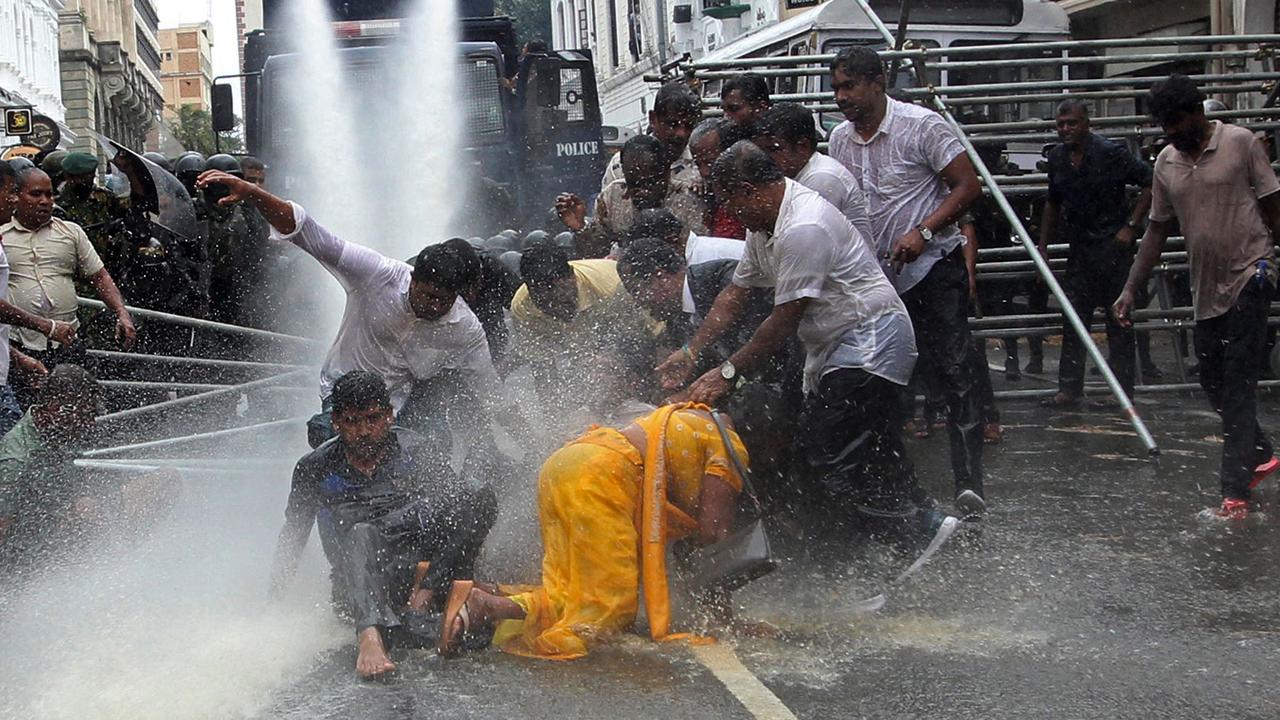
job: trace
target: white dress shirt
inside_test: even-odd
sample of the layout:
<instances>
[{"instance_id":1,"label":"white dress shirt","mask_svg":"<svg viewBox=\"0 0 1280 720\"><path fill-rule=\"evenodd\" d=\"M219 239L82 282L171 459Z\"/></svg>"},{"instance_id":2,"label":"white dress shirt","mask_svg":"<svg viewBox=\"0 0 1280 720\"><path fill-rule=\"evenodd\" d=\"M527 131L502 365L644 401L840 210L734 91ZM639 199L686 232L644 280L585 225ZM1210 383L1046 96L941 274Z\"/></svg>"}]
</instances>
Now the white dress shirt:
<instances>
[{"instance_id":1,"label":"white dress shirt","mask_svg":"<svg viewBox=\"0 0 1280 720\"><path fill-rule=\"evenodd\" d=\"M493 366L482 324L460 297L442 318L431 320L419 319L411 310L408 293L412 269L407 263L389 258L363 246L340 239L318 223L298 204L292 203L296 228L288 235L272 230L272 238L291 242L318 260L340 283L346 292L346 303L338 334L323 363L320 380L321 399L329 397L336 379L353 370L366 370L380 375L387 384L394 408L398 411L410 393L413 381L431 378L444 369L462 369L482 399L493 399L502 385Z\"/></svg>"},{"instance_id":2,"label":"white dress shirt","mask_svg":"<svg viewBox=\"0 0 1280 720\"><path fill-rule=\"evenodd\" d=\"M938 230L917 259L895 272L885 260L897 239L908 233L944 202L950 191L940 174L947 165L964 152L962 145L939 115L925 108L888 98L885 118L870 139L863 140L850 121L843 122L831 132L829 154L849 170L864 192L868 201L876 256L899 293L904 293L925 277L936 262L950 253L963 242L963 237L954 224Z\"/></svg>"}]
</instances>

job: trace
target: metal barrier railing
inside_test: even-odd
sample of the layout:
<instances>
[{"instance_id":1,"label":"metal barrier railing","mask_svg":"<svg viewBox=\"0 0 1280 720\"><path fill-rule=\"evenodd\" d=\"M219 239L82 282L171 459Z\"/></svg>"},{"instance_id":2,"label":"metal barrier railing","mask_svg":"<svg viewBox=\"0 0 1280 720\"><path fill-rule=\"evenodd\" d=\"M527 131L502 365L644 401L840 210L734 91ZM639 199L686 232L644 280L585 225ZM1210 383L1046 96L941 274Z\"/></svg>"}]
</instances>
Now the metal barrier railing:
<instances>
[{"instance_id":1,"label":"metal barrier railing","mask_svg":"<svg viewBox=\"0 0 1280 720\"><path fill-rule=\"evenodd\" d=\"M1261 34L1080 40L938 48L910 48L880 52L883 60L897 59L922 82L920 86L896 89L906 99L919 101L937 111L960 139L984 184L984 192L994 201L1021 247L984 248L979 251L978 280L981 285L1041 278L1062 312L1006 321L996 317L978 321L973 330L978 336L1007 337L1061 334L1063 320L1084 344L1144 445L1153 453L1156 446L1052 274L1066 262L1056 254L1067 246L1052 246L1049 257L1040 256L1021 216L1010 203L1007 196L1033 198L1047 191L1047 176L1041 172L995 175L978 154L975 145L1057 142L1053 119L1011 112L983 121L958 122L950 105L1007 107L1050 102L1070 96L1101 100L1137 100L1168 75L1147 70L1106 76L1106 71L1117 64L1146 65L1200 63L1203 71L1191 75L1207 93L1235 95L1236 108L1209 115L1263 132L1280 129L1280 108L1274 105L1280 78L1275 61L1280 34ZM775 96L774 100L800 102L819 112L837 112L832 92L815 92L802 78L828 76L832 54L685 61L676 68L689 79L711 81L734 77L747 70L767 78L796 78L799 91ZM1184 248L1170 245L1155 273L1159 308L1138 314L1138 330L1170 331L1177 337L1191 325L1190 308L1173 307L1167 277L1186 272L1188 255ZM1134 106L1126 104L1127 114L1096 114L1092 123L1100 135L1134 139L1152 138L1162 133L1146 116L1134 114ZM964 72L1006 69L1012 66L1056 73L1054 79L961 83ZM890 48L897 40L864 0L855 0ZM718 112L718 100L706 98L709 114ZM945 80L928 84L923 70Z\"/></svg>"}]
</instances>

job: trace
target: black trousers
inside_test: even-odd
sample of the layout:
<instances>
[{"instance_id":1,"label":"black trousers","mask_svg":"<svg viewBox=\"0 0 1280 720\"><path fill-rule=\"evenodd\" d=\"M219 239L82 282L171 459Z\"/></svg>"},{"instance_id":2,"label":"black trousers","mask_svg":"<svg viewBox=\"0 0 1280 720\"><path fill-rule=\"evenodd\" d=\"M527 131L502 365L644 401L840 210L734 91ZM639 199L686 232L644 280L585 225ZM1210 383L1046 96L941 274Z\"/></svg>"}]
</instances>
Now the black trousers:
<instances>
[{"instance_id":1,"label":"black trousers","mask_svg":"<svg viewBox=\"0 0 1280 720\"><path fill-rule=\"evenodd\" d=\"M947 423L956 494L968 489L983 495L983 473L982 462L983 442L977 383L970 355L973 341L968 326L968 278L961 251L957 249L936 263L922 280L902 295L912 321L921 358L930 365L941 385L947 408Z\"/></svg>"},{"instance_id":2,"label":"black trousers","mask_svg":"<svg viewBox=\"0 0 1280 720\"><path fill-rule=\"evenodd\" d=\"M798 438L802 477L818 497L814 498L825 510L845 516L851 511L881 527L900 528L927 526L932 518L934 504L919 485L913 467L902 442L901 387L860 369L836 369L823 376L817 389L806 396Z\"/></svg>"},{"instance_id":3,"label":"black trousers","mask_svg":"<svg viewBox=\"0 0 1280 720\"><path fill-rule=\"evenodd\" d=\"M1269 308L1275 289L1268 283L1261 287L1252 280L1226 314L1195 322L1195 345L1200 371L1200 382L1212 405L1222 418L1224 439L1220 475L1223 498L1250 499L1249 485L1254 468L1274 455L1273 447L1257 421L1256 402L1256 386L1263 359Z\"/></svg>"},{"instance_id":4,"label":"black trousers","mask_svg":"<svg viewBox=\"0 0 1280 720\"><path fill-rule=\"evenodd\" d=\"M417 561L430 561L430 566L422 584L423 589L433 590L437 599L443 598L453 580L471 578L481 546L497 517L496 497L490 488L484 487L445 501L423 501L374 521L357 523L341 535L342 569L334 578L344 583L348 602L358 631L371 627L392 628L401 626L400 613L408 598Z\"/></svg>"},{"instance_id":5,"label":"black trousers","mask_svg":"<svg viewBox=\"0 0 1280 720\"><path fill-rule=\"evenodd\" d=\"M1091 329L1095 311L1100 309L1104 312L1108 342L1108 363L1126 393L1132 398L1135 373L1135 334L1132 328L1121 327L1109 310L1126 283L1131 262L1117 262L1073 269L1065 277L1064 290L1071 305L1086 327ZM1059 391L1076 397L1083 396L1086 349L1070 325L1064 322L1063 343L1059 367Z\"/></svg>"}]
</instances>

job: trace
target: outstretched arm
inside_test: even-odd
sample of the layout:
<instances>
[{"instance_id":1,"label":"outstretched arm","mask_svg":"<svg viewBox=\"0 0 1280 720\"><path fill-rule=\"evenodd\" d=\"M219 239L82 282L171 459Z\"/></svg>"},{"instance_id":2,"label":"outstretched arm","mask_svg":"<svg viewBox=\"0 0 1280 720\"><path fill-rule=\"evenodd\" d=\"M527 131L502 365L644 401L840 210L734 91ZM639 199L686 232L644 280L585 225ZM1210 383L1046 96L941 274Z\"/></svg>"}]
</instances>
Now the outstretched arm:
<instances>
[{"instance_id":1,"label":"outstretched arm","mask_svg":"<svg viewBox=\"0 0 1280 720\"><path fill-rule=\"evenodd\" d=\"M776 306L744 346L732 355L729 360L735 367L739 375L754 369L765 359L774 355L787 339L795 334L801 319L811 300L809 297L802 297ZM730 390L729 383L721 374L720 368L713 368L697 380L690 388L690 398L696 402L713 403Z\"/></svg>"},{"instance_id":2,"label":"outstretched arm","mask_svg":"<svg viewBox=\"0 0 1280 720\"><path fill-rule=\"evenodd\" d=\"M209 185L216 184L226 187L229 193L217 202L221 207L245 200L253 205L276 231L284 235L292 234L297 228L293 208L289 202L270 193L260 186L224 172L216 170L207 170L199 176L196 183L198 188L203 189Z\"/></svg>"}]
</instances>

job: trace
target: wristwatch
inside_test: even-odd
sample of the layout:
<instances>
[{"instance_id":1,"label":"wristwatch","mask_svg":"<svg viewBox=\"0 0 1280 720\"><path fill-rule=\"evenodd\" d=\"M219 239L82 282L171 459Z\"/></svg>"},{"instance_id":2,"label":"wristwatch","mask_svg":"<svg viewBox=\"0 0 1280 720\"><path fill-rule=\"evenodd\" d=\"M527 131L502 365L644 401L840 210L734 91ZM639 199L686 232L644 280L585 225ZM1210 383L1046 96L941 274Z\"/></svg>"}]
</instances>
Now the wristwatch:
<instances>
[{"instance_id":1,"label":"wristwatch","mask_svg":"<svg viewBox=\"0 0 1280 720\"><path fill-rule=\"evenodd\" d=\"M1140 224L1140 221L1131 219L1127 220L1127 227L1134 229L1138 228Z\"/></svg>"},{"instance_id":2,"label":"wristwatch","mask_svg":"<svg viewBox=\"0 0 1280 720\"><path fill-rule=\"evenodd\" d=\"M922 223L915 226L915 229L919 231L925 243L929 242L934 238L934 233Z\"/></svg>"},{"instance_id":3,"label":"wristwatch","mask_svg":"<svg viewBox=\"0 0 1280 720\"><path fill-rule=\"evenodd\" d=\"M732 384L737 376L737 369L731 361L726 360L720 367L720 373L723 379Z\"/></svg>"}]
</instances>

